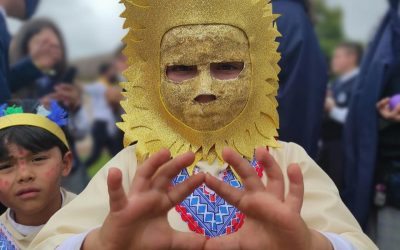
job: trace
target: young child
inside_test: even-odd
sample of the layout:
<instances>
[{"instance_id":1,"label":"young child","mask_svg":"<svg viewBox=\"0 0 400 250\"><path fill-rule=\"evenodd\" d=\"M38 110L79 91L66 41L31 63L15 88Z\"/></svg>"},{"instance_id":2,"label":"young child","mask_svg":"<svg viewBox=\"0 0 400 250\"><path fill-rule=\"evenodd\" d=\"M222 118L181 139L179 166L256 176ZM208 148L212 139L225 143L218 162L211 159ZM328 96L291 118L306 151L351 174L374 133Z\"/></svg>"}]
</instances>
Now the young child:
<instances>
[{"instance_id":1,"label":"young child","mask_svg":"<svg viewBox=\"0 0 400 250\"><path fill-rule=\"evenodd\" d=\"M125 133L125 149L110 161L94 178L79 196L50 220L31 244L31 249L218 249L286 249L307 250L318 249L363 250L376 249L341 201L337 190L332 182L298 145L277 141L278 114L276 97L278 85L278 44L275 40L279 34L274 25L271 4L264 0L245 1L241 0L125 0L127 25L131 29L126 39L130 66L126 74L129 82L122 85L126 99L122 103L126 113L120 126Z\"/></svg>"},{"instance_id":2,"label":"young child","mask_svg":"<svg viewBox=\"0 0 400 250\"><path fill-rule=\"evenodd\" d=\"M9 208L0 218L1 244L8 249L26 249L43 226L53 214L73 199L75 195L61 188L61 178L69 174L72 164L72 156L64 133L60 126L66 125L65 112L58 106L56 102L52 102L49 110L40 105L33 105L29 102L25 102L20 106L3 104L0 108L0 201Z\"/></svg>"}]
</instances>

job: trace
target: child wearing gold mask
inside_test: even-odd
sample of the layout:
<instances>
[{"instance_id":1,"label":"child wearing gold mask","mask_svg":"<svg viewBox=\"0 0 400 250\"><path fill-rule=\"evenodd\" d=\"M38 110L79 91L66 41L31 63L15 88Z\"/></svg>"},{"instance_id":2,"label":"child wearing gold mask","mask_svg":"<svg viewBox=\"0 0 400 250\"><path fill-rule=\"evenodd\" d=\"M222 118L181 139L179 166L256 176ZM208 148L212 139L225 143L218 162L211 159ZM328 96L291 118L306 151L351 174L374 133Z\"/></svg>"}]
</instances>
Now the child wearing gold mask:
<instances>
[{"instance_id":1,"label":"child wearing gold mask","mask_svg":"<svg viewBox=\"0 0 400 250\"><path fill-rule=\"evenodd\" d=\"M122 104L127 113L119 126L125 131L126 148L106 165L93 179L86 190L74 201L53 218L30 246L35 249L157 249L377 249L362 231L351 214L343 204L333 183L298 145L276 141L278 123L275 98L278 85L277 75L279 71L276 37L277 33L270 5L263 1L175 0L165 1L125 0L127 10L124 15L131 30L127 37L127 53L132 59L130 68L126 74L129 82L122 84L127 98Z\"/></svg>"}]
</instances>

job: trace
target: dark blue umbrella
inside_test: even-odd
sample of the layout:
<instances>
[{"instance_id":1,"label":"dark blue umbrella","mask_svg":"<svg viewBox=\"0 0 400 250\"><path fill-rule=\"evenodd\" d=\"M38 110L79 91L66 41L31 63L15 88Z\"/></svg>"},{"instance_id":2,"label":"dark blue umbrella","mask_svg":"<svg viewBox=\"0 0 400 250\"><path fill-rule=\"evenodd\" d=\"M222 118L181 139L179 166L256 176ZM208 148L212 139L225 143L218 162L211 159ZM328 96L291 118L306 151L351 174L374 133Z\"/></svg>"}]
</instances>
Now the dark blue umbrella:
<instances>
[{"instance_id":1,"label":"dark blue umbrella","mask_svg":"<svg viewBox=\"0 0 400 250\"><path fill-rule=\"evenodd\" d=\"M381 97L382 92L384 88L393 75L399 72L400 46L400 19L397 11L400 0L390 0L390 8L378 30L377 34L370 45L361 67L361 71L359 80L355 86L353 99L350 105L350 109L346 126L344 131L345 149L345 185L343 197L347 205L360 223L365 229L372 201L374 178L376 167L378 131L378 113L376 109L376 104Z\"/></svg>"},{"instance_id":2,"label":"dark blue umbrella","mask_svg":"<svg viewBox=\"0 0 400 250\"><path fill-rule=\"evenodd\" d=\"M326 87L328 79L326 62L320 47L310 19L306 12L305 2L302 0L272 0L273 12L282 16L277 19L277 27L282 36L279 40L280 44L279 51L282 55L280 66L282 70L279 76L280 80L280 86L278 98L279 103L280 127L279 134L281 140L285 141L294 142L302 146L311 157L315 158L317 151L317 145L320 133L322 122L324 100L326 93Z\"/></svg>"}]
</instances>

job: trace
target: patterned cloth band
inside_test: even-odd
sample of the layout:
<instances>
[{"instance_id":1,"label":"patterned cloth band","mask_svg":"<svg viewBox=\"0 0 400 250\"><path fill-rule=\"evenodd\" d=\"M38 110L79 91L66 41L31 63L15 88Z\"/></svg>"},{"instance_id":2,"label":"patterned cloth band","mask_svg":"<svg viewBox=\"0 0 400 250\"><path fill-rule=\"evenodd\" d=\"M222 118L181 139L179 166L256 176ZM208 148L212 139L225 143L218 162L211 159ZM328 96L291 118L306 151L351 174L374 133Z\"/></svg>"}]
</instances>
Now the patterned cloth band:
<instances>
[{"instance_id":1,"label":"patterned cloth band","mask_svg":"<svg viewBox=\"0 0 400 250\"><path fill-rule=\"evenodd\" d=\"M16 245L13 240L13 238L6 228L1 222L0 225L0 250L17 250L19 249Z\"/></svg>"},{"instance_id":2,"label":"patterned cloth band","mask_svg":"<svg viewBox=\"0 0 400 250\"><path fill-rule=\"evenodd\" d=\"M232 205L229 204L204 184L200 186L180 204L175 206L176 211L181 215L182 220L186 222L190 230L192 231L210 238L231 234L239 230L243 224L245 219L245 215ZM219 178L223 181L238 189L243 189L243 185L230 168L228 167L220 173ZM173 179L172 184L175 186L187 180L190 176L187 169L183 169L178 176ZM254 160L250 163L260 178L263 176L263 167ZM198 172L198 168L196 166L194 173Z\"/></svg>"}]
</instances>

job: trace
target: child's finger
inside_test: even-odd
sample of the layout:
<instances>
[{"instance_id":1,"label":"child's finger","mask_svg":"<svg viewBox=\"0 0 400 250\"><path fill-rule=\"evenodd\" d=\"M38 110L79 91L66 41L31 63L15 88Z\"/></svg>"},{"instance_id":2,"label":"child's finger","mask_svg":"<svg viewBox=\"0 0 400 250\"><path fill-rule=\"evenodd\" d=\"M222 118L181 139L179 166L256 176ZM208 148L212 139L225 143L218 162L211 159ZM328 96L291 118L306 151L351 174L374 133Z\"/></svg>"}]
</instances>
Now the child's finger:
<instances>
[{"instance_id":1,"label":"child's finger","mask_svg":"<svg viewBox=\"0 0 400 250\"><path fill-rule=\"evenodd\" d=\"M173 236L171 247L170 249L175 249L196 250L202 250L205 243L206 239L205 237L199 234L195 234L190 232L182 232L174 231Z\"/></svg>"},{"instance_id":2,"label":"child's finger","mask_svg":"<svg viewBox=\"0 0 400 250\"><path fill-rule=\"evenodd\" d=\"M240 176L243 183L246 189L247 190L251 191L256 190L263 190L265 187L254 169L250 166L249 162L233 150L229 148L225 148L222 155L225 162L226 162L235 169L239 176Z\"/></svg>"},{"instance_id":3,"label":"child's finger","mask_svg":"<svg viewBox=\"0 0 400 250\"><path fill-rule=\"evenodd\" d=\"M283 201L284 197L284 177L282 171L280 167L273 157L271 156L266 148L260 148L256 150L256 160L264 166L264 171L267 175L268 178L266 190L280 200Z\"/></svg>"},{"instance_id":4,"label":"child's finger","mask_svg":"<svg viewBox=\"0 0 400 250\"><path fill-rule=\"evenodd\" d=\"M206 244L204 249L228 249L232 250L241 249L240 244L240 238L239 234L235 233L233 234L226 235L222 237L218 237L210 238L210 239L206 241Z\"/></svg>"},{"instance_id":5,"label":"child's finger","mask_svg":"<svg viewBox=\"0 0 400 250\"><path fill-rule=\"evenodd\" d=\"M190 178L185 181L170 189L167 193L170 201L171 202L167 208L168 210L172 208L174 206L180 203L188 196L199 186L204 182L205 178L205 177L204 173L200 173L190 177Z\"/></svg>"},{"instance_id":6,"label":"child's finger","mask_svg":"<svg viewBox=\"0 0 400 250\"><path fill-rule=\"evenodd\" d=\"M183 154L171 160L166 163L160 168L159 169L153 177L152 180L152 186L161 190L166 190L170 184L171 183L171 179L178 175L182 170L184 168L191 165L193 162L195 158L194 154L192 152L188 152L188 153Z\"/></svg>"},{"instance_id":7,"label":"child's finger","mask_svg":"<svg viewBox=\"0 0 400 250\"><path fill-rule=\"evenodd\" d=\"M162 166L162 165L170 160L170 153L167 149L163 149L151 156L146 160L144 162L142 165L138 166L137 171L134 178L131 186L130 193L143 191L150 187L150 178L154 175L158 168Z\"/></svg>"},{"instance_id":8,"label":"child's finger","mask_svg":"<svg viewBox=\"0 0 400 250\"><path fill-rule=\"evenodd\" d=\"M214 177L208 174L207 173L205 180L206 185L220 196L229 203L238 208L241 209L239 206L241 200L244 193L245 192L241 190L233 187L226 183L221 181ZM242 211L245 212L247 211Z\"/></svg>"},{"instance_id":9,"label":"child's finger","mask_svg":"<svg viewBox=\"0 0 400 250\"><path fill-rule=\"evenodd\" d=\"M163 149L148 158L138 169L136 175L145 178L151 178L160 166L169 161L171 156L169 151L165 149Z\"/></svg>"},{"instance_id":10,"label":"child's finger","mask_svg":"<svg viewBox=\"0 0 400 250\"><path fill-rule=\"evenodd\" d=\"M113 212L119 211L125 207L127 203L127 198L123 189L122 184L122 173L119 169L115 168L111 168L108 173L107 181L108 187L109 199L110 207L110 211Z\"/></svg>"},{"instance_id":11,"label":"child's finger","mask_svg":"<svg viewBox=\"0 0 400 250\"><path fill-rule=\"evenodd\" d=\"M303 175L301 171L300 166L297 164L291 164L288 168L288 175L290 183L288 196L286 198L285 203L289 205L293 210L299 213L301 212L302 204L303 206L304 190L304 186Z\"/></svg>"}]
</instances>

